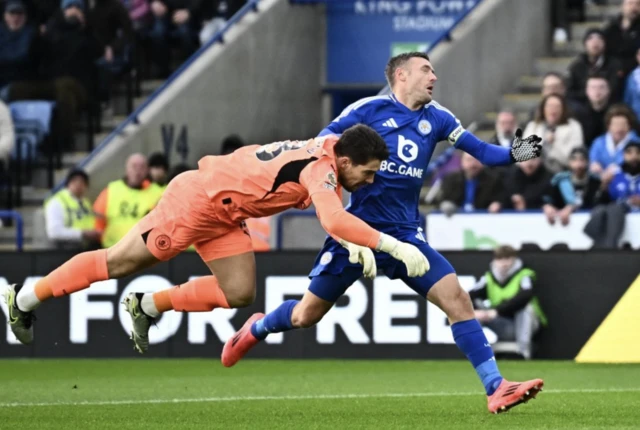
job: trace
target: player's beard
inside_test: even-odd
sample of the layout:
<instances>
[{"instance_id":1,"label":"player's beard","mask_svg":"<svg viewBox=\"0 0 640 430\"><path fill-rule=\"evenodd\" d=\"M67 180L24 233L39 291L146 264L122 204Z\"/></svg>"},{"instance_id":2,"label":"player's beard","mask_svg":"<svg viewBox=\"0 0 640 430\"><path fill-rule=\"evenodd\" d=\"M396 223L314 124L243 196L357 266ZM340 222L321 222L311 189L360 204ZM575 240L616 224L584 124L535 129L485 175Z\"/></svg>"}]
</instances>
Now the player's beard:
<instances>
[{"instance_id":1,"label":"player's beard","mask_svg":"<svg viewBox=\"0 0 640 430\"><path fill-rule=\"evenodd\" d=\"M351 193L355 191L357 188L357 186L351 184L347 177L341 172L338 172L338 181L344 190L345 190Z\"/></svg>"}]
</instances>

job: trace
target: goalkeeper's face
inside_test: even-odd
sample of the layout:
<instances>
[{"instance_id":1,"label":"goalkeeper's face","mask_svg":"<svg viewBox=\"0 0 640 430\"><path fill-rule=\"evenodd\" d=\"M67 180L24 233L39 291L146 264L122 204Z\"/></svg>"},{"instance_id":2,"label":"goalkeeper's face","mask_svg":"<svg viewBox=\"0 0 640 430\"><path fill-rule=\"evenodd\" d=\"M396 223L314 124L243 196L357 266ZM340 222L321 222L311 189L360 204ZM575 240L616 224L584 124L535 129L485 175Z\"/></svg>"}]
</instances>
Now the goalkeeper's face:
<instances>
[{"instance_id":1,"label":"goalkeeper's face","mask_svg":"<svg viewBox=\"0 0 640 430\"><path fill-rule=\"evenodd\" d=\"M338 181L343 188L349 192L353 192L365 185L373 183L375 174L379 169L381 164L381 160L371 159L368 163L361 165L355 165L349 157L344 156L337 159L338 177Z\"/></svg>"},{"instance_id":2,"label":"goalkeeper's face","mask_svg":"<svg viewBox=\"0 0 640 430\"><path fill-rule=\"evenodd\" d=\"M437 77L431 63L426 59L417 57L413 57L405 65L407 73L405 83L407 93L411 95L415 103L425 105L431 102L433 98L432 96L434 87Z\"/></svg>"}]
</instances>

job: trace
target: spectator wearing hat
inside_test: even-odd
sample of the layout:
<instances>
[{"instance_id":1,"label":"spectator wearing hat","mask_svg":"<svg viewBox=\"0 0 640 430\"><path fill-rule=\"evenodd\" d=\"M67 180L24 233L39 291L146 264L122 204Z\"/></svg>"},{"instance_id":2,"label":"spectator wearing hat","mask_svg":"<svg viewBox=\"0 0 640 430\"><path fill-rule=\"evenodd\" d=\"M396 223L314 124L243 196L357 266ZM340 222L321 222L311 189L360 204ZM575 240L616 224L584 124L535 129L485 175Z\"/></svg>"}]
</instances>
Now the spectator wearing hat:
<instances>
[{"instance_id":1,"label":"spectator wearing hat","mask_svg":"<svg viewBox=\"0 0 640 430\"><path fill-rule=\"evenodd\" d=\"M591 29L586 32L583 40L584 48L584 52L578 55L569 67L567 80L568 92L568 97L580 102L586 102L587 98L585 92L587 80L589 76L597 73L606 78L609 83L611 94L613 100L620 100L621 96L621 88L620 81L623 75L622 63L618 59L609 56L605 54L606 45L604 33L598 29Z\"/></svg>"},{"instance_id":2,"label":"spectator wearing hat","mask_svg":"<svg viewBox=\"0 0 640 430\"><path fill-rule=\"evenodd\" d=\"M617 248L624 229L627 213L631 211L640 211L640 139L632 139L625 144L623 152L623 160L620 166L620 170L614 175L607 189L607 195L609 203L598 206L594 209L590 220L583 231L594 240L594 247L598 248L613 249Z\"/></svg>"},{"instance_id":3,"label":"spectator wearing hat","mask_svg":"<svg viewBox=\"0 0 640 430\"><path fill-rule=\"evenodd\" d=\"M5 5L3 17L3 21L0 25L0 100L9 101L9 95L10 83L18 80L33 79L37 77L39 56L38 43L39 39L37 30L28 20L27 8L23 0L8 0Z\"/></svg>"},{"instance_id":4,"label":"spectator wearing hat","mask_svg":"<svg viewBox=\"0 0 640 430\"><path fill-rule=\"evenodd\" d=\"M552 179L549 191L544 197L545 204L542 209L550 224L555 224L557 218L563 225L568 225L570 216L574 211L582 209L592 209L600 199L601 193L601 180L595 175L588 171L589 164L588 151L584 148L580 147L572 150L569 159L569 171L557 173Z\"/></svg>"},{"instance_id":5,"label":"spectator wearing hat","mask_svg":"<svg viewBox=\"0 0 640 430\"><path fill-rule=\"evenodd\" d=\"M605 185L608 185L614 175L618 172L623 161L623 154L626 143L632 140L638 140L639 137L634 130L635 120L635 116L631 110L625 105L614 105L608 111L605 118L607 133L595 139L589 153L590 165L590 171L599 176Z\"/></svg>"},{"instance_id":6,"label":"spectator wearing hat","mask_svg":"<svg viewBox=\"0 0 640 430\"><path fill-rule=\"evenodd\" d=\"M149 158L149 177L151 182L154 183L163 188L165 188L169 181L169 164L167 159L165 155L159 152L152 154Z\"/></svg>"},{"instance_id":7,"label":"spectator wearing hat","mask_svg":"<svg viewBox=\"0 0 640 430\"><path fill-rule=\"evenodd\" d=\"M84 248L97 245L101 235L95 228L96 217L93 211L91 203L86 197L89 181L88 175L83 170L74 169L67 176L64 188L46 201L44 207L45 211L46 229L48 239L55 242L58 247L65 248L71 247Z\"/></svg>"}]
</instances>

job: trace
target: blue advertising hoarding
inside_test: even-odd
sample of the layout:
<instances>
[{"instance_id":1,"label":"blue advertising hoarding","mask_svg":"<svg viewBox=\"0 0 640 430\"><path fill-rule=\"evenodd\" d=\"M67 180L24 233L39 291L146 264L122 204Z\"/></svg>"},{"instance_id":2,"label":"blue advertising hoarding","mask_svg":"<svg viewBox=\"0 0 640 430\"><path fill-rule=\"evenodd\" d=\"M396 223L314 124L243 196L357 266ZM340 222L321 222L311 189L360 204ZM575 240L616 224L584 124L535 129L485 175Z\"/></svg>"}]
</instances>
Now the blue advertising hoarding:
<instances>
[{"instance_id":1,"label":"blue advertising hoarding","mask_svg":"<svg viewBox=\"0 0 640 430\"><path fill-rule=\"evenodd\" d=\"M414 50L427 51L431 45L449 32L459 21L482 0L424 0L402 1L340 0L327 0L327 80L329 84L384 84L384 67L390 56Z\"/></svg>"}]
</instances>

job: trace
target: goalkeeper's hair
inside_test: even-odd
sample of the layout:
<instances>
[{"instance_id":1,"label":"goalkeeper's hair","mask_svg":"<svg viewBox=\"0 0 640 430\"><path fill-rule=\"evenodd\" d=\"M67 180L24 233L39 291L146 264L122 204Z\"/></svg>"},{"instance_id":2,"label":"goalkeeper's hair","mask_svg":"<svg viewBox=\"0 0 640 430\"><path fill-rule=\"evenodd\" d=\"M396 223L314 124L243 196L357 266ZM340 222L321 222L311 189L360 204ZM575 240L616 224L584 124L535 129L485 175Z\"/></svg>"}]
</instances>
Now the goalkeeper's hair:
<instances>
[{"instance_id":1,"label":"goalkeeper's hair","mask_svg":"<svg viewBox=\"0 0 640 430\"><path fill-rule=\"evenodd\" d=\"M430 61L429 57L426 53L415 51L413 52L403 53L395 56L390 59L387 64L385 70L385 75L389 86L393 86L395 82L395 70L400 67L404 66L411 58L422 58L428 61Z\"/></svg>"},{"instance_id":2,"label":"goalkeeper's hair","mask_svg":"<svg viewBox=\"0 0 640 430\"><path fill-rule=\"evenodd\" d=\"M354 165L363 165L368 163L373 160L385 161L389 156L389 151L383 138L373 129L363 124L359 124L349 128L343 132L338 141L334 147L335 156L345 156L349 158Z\"/></svg>"}]
</instances>

